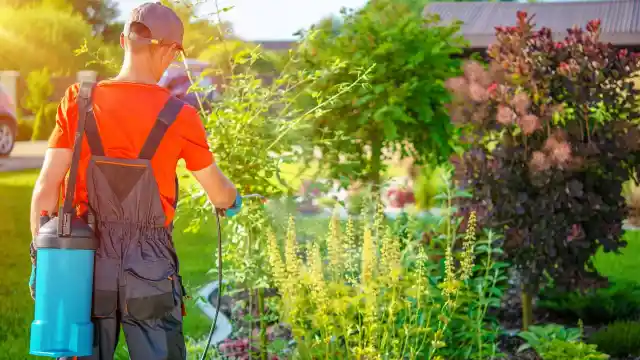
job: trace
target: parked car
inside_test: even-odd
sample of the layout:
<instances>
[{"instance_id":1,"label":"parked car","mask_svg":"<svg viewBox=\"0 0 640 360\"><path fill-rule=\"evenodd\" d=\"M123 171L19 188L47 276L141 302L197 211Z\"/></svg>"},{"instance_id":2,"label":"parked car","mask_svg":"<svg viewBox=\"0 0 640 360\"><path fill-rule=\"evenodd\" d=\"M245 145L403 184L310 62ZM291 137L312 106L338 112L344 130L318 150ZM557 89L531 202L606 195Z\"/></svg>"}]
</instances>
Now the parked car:
<instances>
[{"instance_id":1,"label":"parked car","mask_svg":"<svg viewBox=\"0 0 640 360\"><path fill-rule=\"evenodd\" d=\"M15 112L14 102L0 84L0 157L6 157L10 155L15 143L17 135L17 120Z\"/></svg>"},{"instance_id":2,"label":"parked car","mask_svg":"<svg viewBox=\"0 0 640 360\"><path fill-rule=\"evenodd\" d=\"M158 84L168 89L172 94L198 109L200 108L198 97L202 103L204 110L209 110L211 104L218 96L218 94L213 76L206 73L206 69L210 68L210 64L197 60L191 59L187 59L187 66L182 62L175 62L166 70ZM189 91L192 85L191 80L198 84L193 88L199 88L199 91ZM190 81L187 71L189 71L191 77Z\"/></svg>"}]
</instances>

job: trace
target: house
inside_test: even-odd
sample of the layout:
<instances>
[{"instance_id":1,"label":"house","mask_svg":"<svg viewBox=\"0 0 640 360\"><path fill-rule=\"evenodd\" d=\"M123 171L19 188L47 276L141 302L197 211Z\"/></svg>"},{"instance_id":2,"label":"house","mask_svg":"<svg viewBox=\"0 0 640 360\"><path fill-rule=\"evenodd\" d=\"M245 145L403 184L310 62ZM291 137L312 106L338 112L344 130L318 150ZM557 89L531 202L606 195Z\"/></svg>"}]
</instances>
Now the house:
<instances>
[{"instance_id":1,"label":"house","mask_svg":"<svg viewBox=\"0 0 640 360\"><path fill-rule=\"evenodd\" d=\"M456 20L462 21L461 34L466 38L470 45L468 50L472 52L484 52L491 43L495 42L495 27L516 25L516 12L520 10L525 11L530 15L535 15L534 20L536 28L547 27L551 29L555 40L561 40L565 38L567 29L571 28L574 24L584 28L589 20L600 19L602 26L601 41L612 43L615 47L626 48L633 51L640 51L640 0L617 0L615 1L594 1L530 3L498 2L434 2L427 5L424 10L424 14L438 14L444 23L449 23Z\"/></svg>"}]
</instances>

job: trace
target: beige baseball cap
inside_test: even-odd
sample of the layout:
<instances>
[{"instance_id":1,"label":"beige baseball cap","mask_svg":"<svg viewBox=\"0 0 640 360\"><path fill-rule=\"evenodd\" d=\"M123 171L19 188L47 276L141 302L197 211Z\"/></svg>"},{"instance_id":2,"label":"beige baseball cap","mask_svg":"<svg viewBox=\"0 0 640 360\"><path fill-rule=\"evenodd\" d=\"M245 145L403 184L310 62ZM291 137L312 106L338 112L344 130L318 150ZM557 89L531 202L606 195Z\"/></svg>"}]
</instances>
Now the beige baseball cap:
<instances>
[{"instance_id":1,"label":"beige baseball cap","mask_svg":"<svg viewBox=\"0 0 640 360\"><path fill-rule=\"evenodd\" d=\"M129 18L125 24L123 34L133 41L142 42L150 44L169 45L173 44L177 45L180 50L184 51L182 41L183 43L184 27L182 21L172 9L158 2L149 2L139 6L132 11ZM130 33L131 24L139 23L147 27L151 33L151 38L143 38Z\"/></svg>"}]
</instances>

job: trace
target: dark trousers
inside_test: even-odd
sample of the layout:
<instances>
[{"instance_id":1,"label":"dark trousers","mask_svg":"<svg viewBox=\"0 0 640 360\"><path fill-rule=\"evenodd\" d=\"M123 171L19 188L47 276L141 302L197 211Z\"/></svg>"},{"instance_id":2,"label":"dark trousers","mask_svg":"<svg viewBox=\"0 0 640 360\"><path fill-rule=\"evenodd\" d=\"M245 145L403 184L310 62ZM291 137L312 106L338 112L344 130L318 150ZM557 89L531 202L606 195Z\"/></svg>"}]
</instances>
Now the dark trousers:
<instances>
[{"instance_id":1,"label":"dark trousers","mask_svg":"<svg viewBox=\"0 0 640 360\"><path fill-rule=\"evenodd\" d=\"M94 327L94 340L93 355L84 357L62 358L58 360L113 360L120 335L121 326L127 343L127 348L131 360L186 360L187 354L182 327L182 304L180 303L170 312L160 319L139 320L120 311L124 296L122 291L119 295L117 310L108 316L94 317L93 321ZM154 307L152 300L147 306Z\"/></svg>"},{"instance_id":2,"label":"dark trousers","mask_svg":"<svg viewBox=\"0 0 640 360\"><path fill-rule=\"evenodd\" d=\"M58 360L113 360L119 338L121 326L124 333L129 355L131 360L186 360L186 349L183 331L181 306L177 306L174 310L161 319L146 320L141 321L129 316L123 315L120 311L116 311L113 316L94 318L94 346L93 355L88 357L68 358L62 358Z\"/></svg>"}]
</instances>

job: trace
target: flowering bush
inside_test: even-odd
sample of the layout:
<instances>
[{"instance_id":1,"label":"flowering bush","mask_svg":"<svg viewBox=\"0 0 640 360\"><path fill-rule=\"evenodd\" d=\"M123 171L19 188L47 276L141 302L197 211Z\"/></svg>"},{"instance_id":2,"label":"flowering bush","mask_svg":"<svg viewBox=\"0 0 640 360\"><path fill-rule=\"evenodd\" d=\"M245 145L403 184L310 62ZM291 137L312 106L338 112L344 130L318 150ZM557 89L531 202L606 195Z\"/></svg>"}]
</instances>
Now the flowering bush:
<instances>
[{"instance_id":1,"label":"flowering bush","mask_svg":"<svg viewBox=\"0 0 640 360\"><path fill-rule=\"evenodd\" d=\"M474 197L467 207L476 209L482 223L505 232L504 250L523 276L525 294L534 294L548 274L557 286L588 288L604 283L593 267L591 257L601 245L607 251L614 251L626 244L620 239L622 222L627 212L621 191L623 182L629 178L629 171L638 165L637 153L640 147L636 122L639 115L634 104L638 91L634 89L631 75L637 68L637 56L599 41L600 21L589 21L585 31L574 26L563 41L555 42L548 27L534 32L531 18L525 12L518 12L516 26L496 28L497 42L489 48L489 70L475 62L468 62L464 68L465 76L450 80L448 85L457 98L451 107L452 120L465 130L464 139L471 149L457 161L457 175L463 185L474 190Z\"/></svg>"},{"instance_id":2,"label":"flowering bush","mask_svg":"<svg viewBox=\"0 0 640 360\"><path fill-rule=\"evenodd\" d=\"M443 235L449 244L444 269L430 260L424 247L408 239L395 238L383 224L383 216L380 206L372 224L365 220L359 233L356 229L356 224L350 219L343 234L337 216L332 219L326 243L314 241L308 243L306 249L301 249L296 240L295 224L291 218L283 252L275 234L270 234L269 255L273 277L281 296L280 312L282 321L291 327L296 344L294 355L306 359L321 358L332 359L487 359L497 354L495 343L497 324L487 319L487 310L498 305L501 290L496 284L504 275L502 271L503 265L493 262L493 239L478 239L476 234L475 215L471 215L466 233L458 235L454 230L457 222L449 218L441 220L448 224L447 235ZM458 238L464 243L461 255L453 254L452 243ZM476 257L481 265L474 267Z\"/></svg>"}]
</instances>

